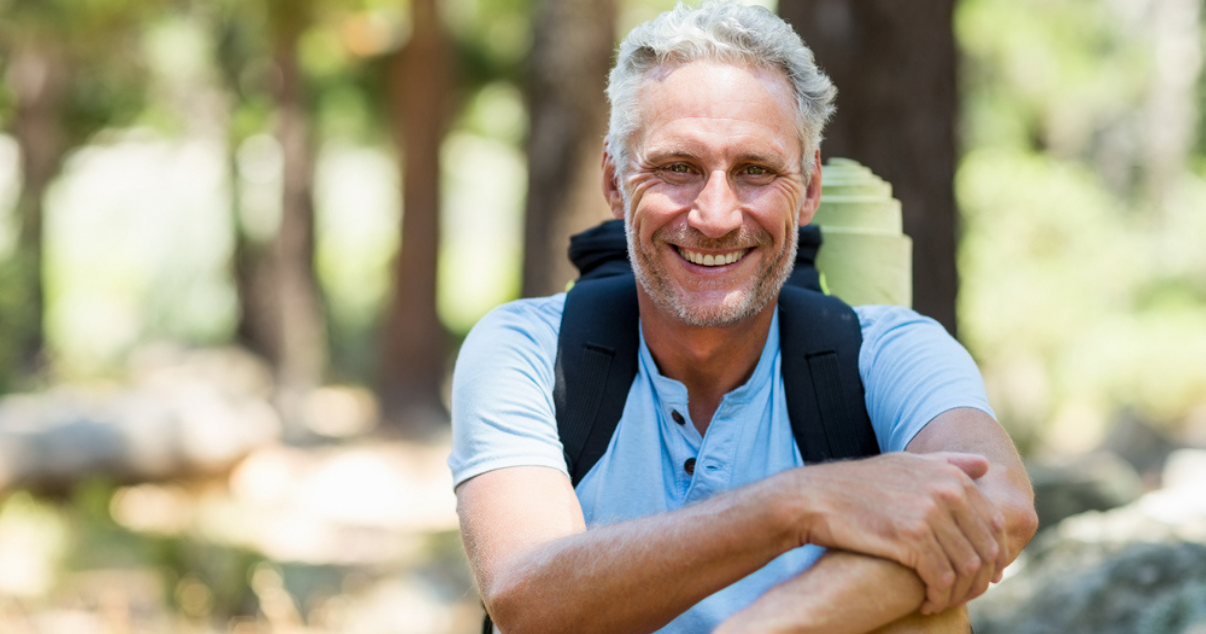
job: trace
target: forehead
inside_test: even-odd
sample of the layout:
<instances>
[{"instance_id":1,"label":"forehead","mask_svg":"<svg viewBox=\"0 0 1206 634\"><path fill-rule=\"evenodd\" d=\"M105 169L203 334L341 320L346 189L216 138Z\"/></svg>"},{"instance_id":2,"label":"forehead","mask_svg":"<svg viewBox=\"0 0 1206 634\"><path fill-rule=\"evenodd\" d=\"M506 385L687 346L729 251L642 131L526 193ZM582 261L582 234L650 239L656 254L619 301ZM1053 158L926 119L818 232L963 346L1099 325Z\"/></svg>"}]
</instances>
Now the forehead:
<instances>
[{"instance_id":1,"label":"forehead","mask_svg":"<svg viewBox=\"0 0 1206 634\"><path fill-rule=\"evenodd\" d=\"M641 87L638 102L640 125L634 140L647 151L665 143L678 144L696 142L744 145L751 143L766 145L764 149L798 157L800 150L794 89L784 74L777 70L710 60L702 60L680 65L656 67L648 73Z\"/></svg>"}]
</instances>

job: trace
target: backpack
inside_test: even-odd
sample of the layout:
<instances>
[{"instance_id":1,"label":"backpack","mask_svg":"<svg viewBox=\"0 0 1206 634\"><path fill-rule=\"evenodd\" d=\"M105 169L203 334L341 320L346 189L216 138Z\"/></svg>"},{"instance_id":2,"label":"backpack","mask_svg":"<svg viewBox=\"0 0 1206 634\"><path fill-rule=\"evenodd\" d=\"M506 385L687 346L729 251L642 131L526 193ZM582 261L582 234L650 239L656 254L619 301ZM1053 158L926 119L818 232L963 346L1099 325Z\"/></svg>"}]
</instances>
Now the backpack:
<instances>
[{"instance_id":1,"label":"backpack","mask_svg":"<svg viewBox=\"0 0 1206 634\"><path fill-rule=\"evenodd\" d=\"M606 451L621 415L638 366L639 326L635 278L628 257L623 221L615 218L571 237L568 255L581 275L568 292L561 322L555 366L554 400L558 430L571 480L575 487ZM807 464L872 456L881 453L866 410L858 360L862 340L861 327L852 308L837 298L823 294L815 260L823 239L819 226L809 225L798 229L798 251L793 271L779 295L781 364L789 418L799 451ZM494 632L488 612L483 621L483 634Z\"/></svg>"},{"instance_id":2,"label":"backpack","mask_svg":"<svg viewBox=\"0 0 1206 634\"><path fill-rule=\"evenodd\" d=\"M569 256L581 275L567 294L561 325L555 367L554 399L559 434L574 487L606 451L621 416L628 392L637 373L639 332L635 278L628 260L623 220L610 220L570 238ZM861 327L854 310L839 299L823 294L815 260L822 241L820 227L809 225L799 229L799 246L794 269L779 296L781 364L789 418L800 454L808 464L878 455L878 444L865 407L864 392L858 368L858 356L862 341Z\"/></svg>"}]
</instances>

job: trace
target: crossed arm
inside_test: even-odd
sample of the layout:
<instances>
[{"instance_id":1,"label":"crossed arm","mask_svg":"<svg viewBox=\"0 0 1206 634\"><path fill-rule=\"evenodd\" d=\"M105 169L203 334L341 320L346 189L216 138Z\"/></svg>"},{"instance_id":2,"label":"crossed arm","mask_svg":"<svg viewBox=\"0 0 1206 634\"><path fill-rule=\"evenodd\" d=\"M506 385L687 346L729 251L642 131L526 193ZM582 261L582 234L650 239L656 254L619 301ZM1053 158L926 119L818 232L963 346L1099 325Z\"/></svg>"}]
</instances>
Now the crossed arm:
<instances>
[{"instance_id":1,"label":"crossed arm","mask_svg":"<svg viewBox=\"0 0 1206 634\"><path fill-rule=\"evenodd\" d=\"M965 612L952 610L935 616L925 617L942 609L926 600L924 609L918 610L927 596L926 585L913 569L891 560L853 552L830 551L811 569L771 590L718 628L714 634L794 632L822 632L833 634L868 632L900 616L910 615L896 622L894 632L967 631ZM1003 541L999 542L1005 562L1011 562L1036 532L1037 523L1030 484L1012 442L996 422L978 410L962 409L949 411L926 426L907 447L909 452L959 451L982 454L989 462L988 471L975 482L1001 514L1004 521ZM986 572L994 567L982 567L971 582L969 599L983 592ZM992 574L998 581L1001 568L996 568Z\"/></svg>"},{"instance_id":2,"label":"crossed arm","mask_svg":"<svg viewBox=\"0 0 1206 634\"><path fill-rule=\"evenodd\" d=\"M929 423L902 454L795 469L691 507L587 531L572 487L562 472L538 467L505 469L481 474L458 487L458 507L466 549L484 601L499 629L507 634L530 632L653 632L708 595L746 576L789 549L811 542L835 549L810 570L774 588L717 631L866 632L916 611L924 604L933 613L976 597L1033 535L1034 517L1029 485L1012 445L995 420L975 410L950 410Z\"/></svg>"}]
</instances>

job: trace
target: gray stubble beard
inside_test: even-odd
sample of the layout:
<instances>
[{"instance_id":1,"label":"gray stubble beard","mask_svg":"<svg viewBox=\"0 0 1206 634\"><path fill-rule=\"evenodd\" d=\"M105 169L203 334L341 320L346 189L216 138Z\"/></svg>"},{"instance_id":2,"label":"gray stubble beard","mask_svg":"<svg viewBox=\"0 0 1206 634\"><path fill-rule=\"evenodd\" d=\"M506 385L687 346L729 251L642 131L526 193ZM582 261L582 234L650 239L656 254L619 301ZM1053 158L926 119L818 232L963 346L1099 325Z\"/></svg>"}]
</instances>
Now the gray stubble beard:
<instances>
[{"instance_id":1,"label":"gray stubble beard","mask_svg":"<svg viewBox=\"0 0 1206 634\"><path fill-rule=\"evenodd\" d=\"M629 198L625 194L625 231L628 244L628 256L636 278L646 293L658 307L672 314L688 325L698 327L721 327L735 325L758 314L775 298L792 272L798 249L798 236L795 230L789 230L786 243L776 258L759 270L753 285L743 299L735 304L726 303L714 309L708 310L692 309L681 300L668 276L657 275L645 266L637 240L632 229L632 211ZM736 241L740 239L739 235L732 238L727 236L711 243L719 245L726 241ZM653 235L655 241L660 230Z\"/></svg>"}]
</instances>

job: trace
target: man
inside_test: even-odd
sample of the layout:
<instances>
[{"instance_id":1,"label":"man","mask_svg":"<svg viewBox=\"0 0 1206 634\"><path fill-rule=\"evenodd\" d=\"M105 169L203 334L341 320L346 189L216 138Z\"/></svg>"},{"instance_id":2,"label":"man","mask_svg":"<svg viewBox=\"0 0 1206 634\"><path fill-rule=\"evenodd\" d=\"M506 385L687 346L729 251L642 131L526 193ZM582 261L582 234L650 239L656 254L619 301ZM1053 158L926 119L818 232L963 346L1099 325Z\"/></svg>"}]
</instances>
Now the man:
<instances>
[{"instance_id":1,"label":"man","mask_svg":"<svg viewBox=\"0 0 1206 634\"><path fill-rule=\"evenodd\" d=\"M717 2L696 9L680 7L633 31L622 45L607 89L613 112L603 160L603 192L615 215L625 219L640 315L640 367L608 450L574 489L567 475L553 407L554 362L565 295L510 303L481 320L462 347L453 386L453 468L464 543L487 610L501 632L812 632L967 631L965 602L982 593L1032 536L1036 524L1029 485L1011 441L992 417L971 358L935 323L899 307L857 308L863 339L858 359L869 413L883 456L804 466L787 420L779 361L777 297L795 258L796 226L808 223L820 202L820 131L832 108L833 88L789 26L765 10Z\"/></svg>"}]
</instances>

